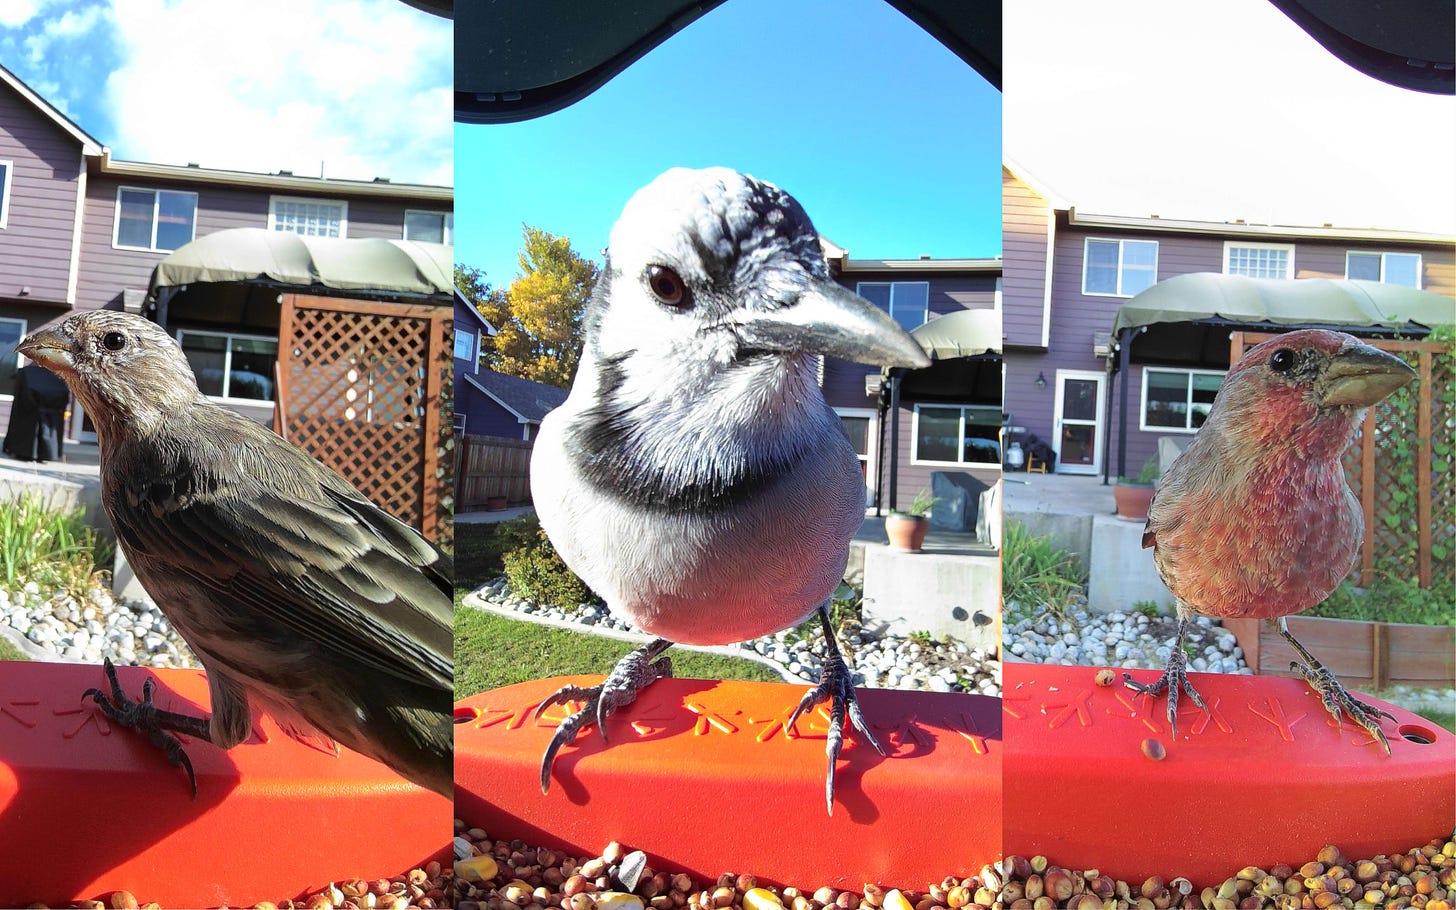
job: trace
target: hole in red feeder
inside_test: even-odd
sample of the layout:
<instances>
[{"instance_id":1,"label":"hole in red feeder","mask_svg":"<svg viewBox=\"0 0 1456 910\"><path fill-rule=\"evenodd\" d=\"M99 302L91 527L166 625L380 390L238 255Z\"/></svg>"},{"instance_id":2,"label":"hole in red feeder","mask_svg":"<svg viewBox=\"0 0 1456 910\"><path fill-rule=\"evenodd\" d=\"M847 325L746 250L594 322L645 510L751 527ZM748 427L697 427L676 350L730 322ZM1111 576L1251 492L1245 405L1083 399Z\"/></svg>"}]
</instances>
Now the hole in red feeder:
<instances>
[{"instance_id":1,"label":"hole in red feeder","mask_svg":"<svg viewBox=\"0 0 1456 910\"><path fill-rule=\"evenodd\" d=\"M1408 741L1420 744L1432 744L1436 739L1436 734L1428 728L1410 724L1399 726L1397 732Z\"/></svg>"},{"instance_id":2,"label":"hole in red feeder","mask_svg":"<svg viewBox=\"0 0 1456 910\"><path fill-rule=\"evenodd\" d=\"M468 723L477 719L480 715L480 710L466 706L456 706L454 709L454 723L458 725Z\"/></svg>"}]
</instances>

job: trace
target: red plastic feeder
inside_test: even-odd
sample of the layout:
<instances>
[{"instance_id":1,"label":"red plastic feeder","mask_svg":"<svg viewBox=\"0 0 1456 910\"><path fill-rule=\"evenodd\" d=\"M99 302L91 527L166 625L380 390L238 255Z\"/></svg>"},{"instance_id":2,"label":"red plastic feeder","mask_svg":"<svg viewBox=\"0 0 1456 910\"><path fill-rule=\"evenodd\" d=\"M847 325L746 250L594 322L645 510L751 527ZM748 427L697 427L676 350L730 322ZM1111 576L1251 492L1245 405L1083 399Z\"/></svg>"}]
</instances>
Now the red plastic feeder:
<instances>
[{"instance_id":1,"label":"red plastic feeder","mask_svg":"<svg viewBox=\"0 0 1456 910\"><path fill-rule=\"evenodd\" d=\"M652 867L711 880L726 871L751 872L766 883L861 888L867 880L920 888L951 874L966 875L1001 856L1001 713L999 700L982 696L857 689L864 716L889 755L883 758L849 730L839 760L833 817L825 809L827 704L800 717L792 732L784 728L806 685L659 679L605 722L612 742L605 744L593 724L557 755L548 794L540 793L539 767L543 751L567 710L559 705L533 720L539 703L564 684L595 685L601 677L565 677L514 685L465 699L456 706L456 806L461 818L498 839L515 839L595 857L610 840L647 852Z\"/></svg>"},{"instance_id":2,"label":"red plastic feeder","mask_svg":"<svg viewBox=\"0 0 1456 910\"><path fill-rule=\"evenodd\" d=\"M186 907L243 906L298 897L339 880L396 876L433 859L447 861L453 814L448 800L407 782L377 762L340 748L338 754L291 739L266 716L251 740L225 752L200 741L185 744L197 775L198 793L194 802L185 773L134 731L114 727L81 695L88 687L107 687L100 666L31 662L0 663L0 906L23 906L35 900L58 906L77 899L106 899L113 890L129 890L141 900ZM129 696L138 697L148 674L156 679L154 698L159 707L191 713L205 713L208 686L201 671L122 668L118 675Z\"/></svg>"},{"instance_id":3,"label":"red plastic feeder","mask_svg":"<svg viewBox=\"0 0 1456 910\"><path fill-rule=\"evenodd\" d=\"M1152 874L1186 876L1198 887L1215 886L1244 867L1307 863L1324 844L1336 844L1349 858L1404 851L1450 833L1456 823L1456 735L1408 711L1366 697L1398 718L1382 725L1392 748L1388 757L1375 739L1348 722L1338 728L1304 680L1219 674L1189 674L1211 712L1206 715L1185 696L1180 700L1177 740L1169 735L1165 703L1125 689L1120 669L1108 688L1095 684L1096 668L1007 663L1003 667L1005 726L1005 848L1008 855L1045 855L1054 863L1139 883ZM1134 671L1135 680L1154 682L1156 671Z\"/></svg>"}]
</instances>

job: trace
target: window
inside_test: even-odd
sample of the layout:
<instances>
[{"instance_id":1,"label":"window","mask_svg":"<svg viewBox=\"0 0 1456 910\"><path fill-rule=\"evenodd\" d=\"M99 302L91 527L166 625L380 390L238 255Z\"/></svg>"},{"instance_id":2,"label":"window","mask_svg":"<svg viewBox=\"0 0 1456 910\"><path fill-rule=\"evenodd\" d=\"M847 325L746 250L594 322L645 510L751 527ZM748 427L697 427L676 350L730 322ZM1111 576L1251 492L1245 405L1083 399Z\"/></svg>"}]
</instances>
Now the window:
<instances>
[{"instance_id":1,"label":"window","mask_svg":"<svg viewBox=\"0 0 1456 910\"><path fill-rule=\"evenodd\" d=\"M454 359L466 361L474 365L477 361L477 343L478 337L477 333L465 331L457 328L454 333Z\"/></svg>"},{"instance_id":2,"label":"window","mask_svg":"<svg viewBox=\"0 0 1456 910\"><path fill-rule=\"evenodd\" d=\"M1085 242L1082 294L1093 295L1131 297L1157 282L1157 259L1158 245L1155 241L1096 239L1088 238Z\"/></svg>"},{"instance_id":3,"label":"window","mask_svg":"<svg viewBox=\"0 0 1456 910\"><path fill-rule=\"evenodd\" d=\"M407 210L404 216L404 230L403 239L413 241L429 242L449 244L453 243L453 212L438 212Z\"/></svg>"},{"instance_id":4,"label":"window","mask_svg":"<svg viewBox=\"0 0 1456 910\"><path fill-rule=\"evenodd\" d=\"M1224 374L1219 371L1146 368L1143 373L1142 411L1140 417L1140 430L1150 430L1194 432L1204 423Z\"/></svg>"},{"instance_id":5,"label":"window","mask_svg":"<svg viewBox=\"0 0 1456 910\"><path fill-rule=\"evenodd\" d=\"M15 375L19 365L19 356L15 348L26 333L26 321L10 318L0 318L0 396L13 396L15 389Z\"/></svg>"},{"instance_id":6,"label":"window","mask_svg":"<svg viewBox=\"0 0 1456 910\"><path fill-rule=\"evenodd\" d=\"M268 226L270 230L295 233L299 235L343 238L347 234L347 203L339 201L286 197L271 197L270 202Z\"/></svg>"},{"instance_id":7,"label":"window","mask_svg":"<svg viewBox=\"0 0 1456 910\"><path fill-rule=\"evenodd\" d=\"M456 436L461 436L465 435L468 415L461 411L455 411L453 418L453 430Z\"/></svg>"},{"instance_id":8,"label":"window","mask_svg":"<svg viewBox=\"0 0 1456 910\"><path fill-rule=\"evenodd\" d=\"M192 330L179 330L178 341L198 380L199 389L205 394L213 397L272 402L274 398L274 375L277 358L277 342L274 338Z\"/></svg>"},{"instance_id":9,"label":"window","mask_svg":"<svg viewBox=\"0 0 1456 910\"><path fill-rule=\"evenodd\" d=\"M8 207L10 192L11 176L13 172L13 162L6 160L0 160L0 229L6 228L8 224Z\"/></svg>"},{"instance_id":10,"label":"window","mask_svg":"<svg viewBox=\"0 0 1456 910\"><path fill-rule=\"evenodd\" d=\"M198 195L193 192L158 190L119 186L114 231L114 247L158 251L173 251L194 239Z\"/></svg>"},{"instance_id":11,"label":"window","mask_svg":"<svg viewBox=\"0 0 1456 910\"><path fill-rule=\"evenodd\" d=\"M1293 245L1224 242L1224 274L1258 278L1292 279L1294 275L1293 269L1294 249Z\"/></svg>"},{"instance_id":12,"label":"window","mask_svg":"<svg viewBox=\"0 0 1456 910\"><path fill-rule=\"evenodd\" d=\"M856 293L885 310L903 327L908 331L923 325L928 317L929 282L859 282L856 288Z\"/></svg>"},{"instance_id":13,"label":"window","mask_svg":"<svg viewBox=\"0 0 1456 910\"><path fill-rule=\"evenodd\" d=\"M1001 410L999 406L953 405L949 406L916 404L915 408L912 462L950 464L988 464L1000 466L1001 461L1000 433L1001 429Z\"/></svg>"},{"instance_id":14,"label":"window","mask_svg":"<svg viewBox=\"0 0 1456 910\"><path fill-rule=\"evenodd\" d=\"M1421 288L1421 254L1348 251L1346 259L1346 278L1368 280L1416 288Z\"/></svg>"}]
</instances>

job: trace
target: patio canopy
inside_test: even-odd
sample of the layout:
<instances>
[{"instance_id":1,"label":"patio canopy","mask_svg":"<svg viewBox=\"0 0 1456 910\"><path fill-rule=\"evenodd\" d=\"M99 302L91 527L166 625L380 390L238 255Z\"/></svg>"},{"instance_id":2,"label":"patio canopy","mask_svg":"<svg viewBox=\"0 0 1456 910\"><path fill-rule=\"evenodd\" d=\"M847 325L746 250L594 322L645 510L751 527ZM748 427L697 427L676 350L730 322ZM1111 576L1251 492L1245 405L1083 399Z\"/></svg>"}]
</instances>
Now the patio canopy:
<instances>
[{"instance_id":1,"label":"patio canopy","mask_svg":"<svg viewBox=\"0 0 1456 910\"><path fill-rule=\"evenodd\" d=\"M444 244L374 238L352 239L313 237L256 228L236 228L208 234L179 248L160 262L153 271L148 297L156 298L162 289L200 283L267 281L304 287L317 286L340 290L359 290L424 296L449 295L453 292L453 246Z\"/></svg>"},{"instance_id":2,"label":"patio canopy","mask_svg":"<svg viewBox=\"0 0 1456 910\"><path fill-rule=\"evenodd\" d=\"M1456 322L1456 306L1449 297L1426 291L1365 280L1343 279L1257 279L1213 273L1191 273L1163 280L1133 297L1116 312L1112 337L1119 338L1123 330L1161 323L1210 321L1243 325L1349 327L1397 329L1413 324L1425 328Z\"/></svg>"},{"instance_id":3,"label":"patio canopy","mask_svg":"<svg viewBox=\"0 0 1456 910\"><path fill-rule=\"evenodd\" d=\"M1001 354L1002 344L1001 318L998 310L975 309L959 311L937 317L912 330L910 334L933 360L975 356L988 353Z\"/></svg>"}]
</instances>

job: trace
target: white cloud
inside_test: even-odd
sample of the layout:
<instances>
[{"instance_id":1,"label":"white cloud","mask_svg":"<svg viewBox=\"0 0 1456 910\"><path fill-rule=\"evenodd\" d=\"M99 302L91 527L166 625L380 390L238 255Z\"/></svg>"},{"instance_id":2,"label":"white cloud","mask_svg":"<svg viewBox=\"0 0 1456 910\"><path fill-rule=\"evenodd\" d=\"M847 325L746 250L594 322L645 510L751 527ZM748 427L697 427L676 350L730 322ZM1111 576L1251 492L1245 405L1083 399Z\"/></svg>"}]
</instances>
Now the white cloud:
<instances>
[{"instance_id":1,"label":"white cloud","mask_svg":"<svg viewBox=\"0 0 1456 910\"><path fill-rule=\"evenodd\" d=\"M75 38L84 35L92 30L101 19L106 11L103 6L87 6L78 11L73 9L65 11L59 18L45 22L44 33L51 37Z\"/></svg>"},{"instance_id":2,"label":"white cloud","mask_svg":"<svg viewBox=\"0 0 1456 910\"><path fill-rule=\"evenodd\" d=\"M452 42L450 21L419 12L395 0L256 0L246 9L212 0L113 0L120 67L107 79L106 96L117 131L108 141L119 158L267 172L290 170L296 173L334 177L448 184L452 182Z\"/></svg>"},{"instance_id":3,"label":"white cloud","mask_svg":"<svg viewBox=\"0 0 1456 910\"><path fill-rule=\"evenodd\" d=\"M0 4L0 27L19 28L26 25L47 4L48 0L3 0Z\"/></svg>"},{"instance_id":4,"label":"white cloud","mask_svg":"<svg viewBox=\"0 0 1456 910\"><path fill-rule=\"evenodd\" d=\"M1312 225L1367 226L1456 234L1456 99L1398 89L1366 76L1336 59L1264 0L1230 0L1217 4L1171 4L1155 0L1124 0L1116 4L1087 4L1073 0L1006 4L1004 117L1006 154L1085 212Z\"/></svg>"}]
</instances>

